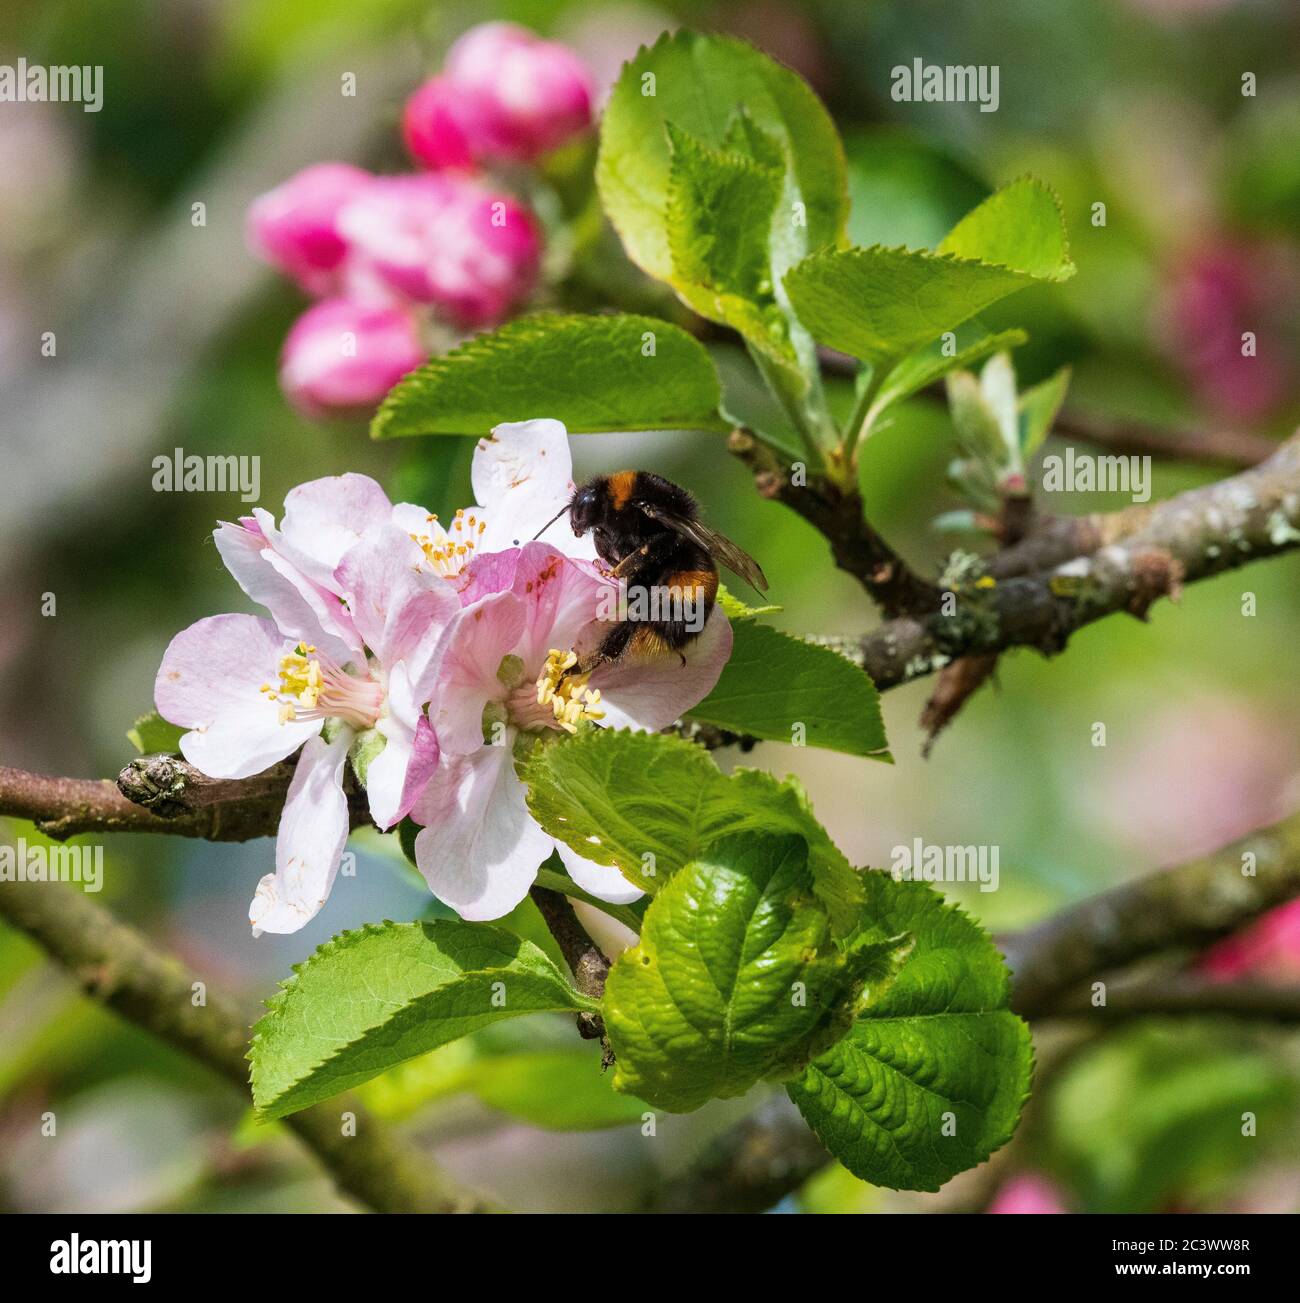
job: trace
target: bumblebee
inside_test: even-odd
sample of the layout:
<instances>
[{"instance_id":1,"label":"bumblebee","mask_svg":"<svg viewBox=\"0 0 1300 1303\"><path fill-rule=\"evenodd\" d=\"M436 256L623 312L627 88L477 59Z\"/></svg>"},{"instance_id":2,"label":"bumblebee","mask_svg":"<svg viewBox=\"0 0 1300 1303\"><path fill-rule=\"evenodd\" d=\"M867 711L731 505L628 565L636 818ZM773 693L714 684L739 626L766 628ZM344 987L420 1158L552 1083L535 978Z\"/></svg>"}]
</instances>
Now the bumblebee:
<instances>
[{"instance_id":1,"label":"bumblebee","mask_svg":"<svg viewBox=\"0 0 1300 1303\"><path fill-rule=\"evenodd\" d=\"M638 657L677 653L685 665L683 650L701 633L716 601L719 580L717 562L762 592L769 586L762 570L748 554L700 519L696 500L687 490L658 475L644 471L623 471L593 478L577 488L569 502L539 534L567 512L574 534L581 537L591 531L598 555L627 586L625 611L592 652L585 654L575 672L584 672L600 664L629 656Z\"/></svg>"}]
</instances>

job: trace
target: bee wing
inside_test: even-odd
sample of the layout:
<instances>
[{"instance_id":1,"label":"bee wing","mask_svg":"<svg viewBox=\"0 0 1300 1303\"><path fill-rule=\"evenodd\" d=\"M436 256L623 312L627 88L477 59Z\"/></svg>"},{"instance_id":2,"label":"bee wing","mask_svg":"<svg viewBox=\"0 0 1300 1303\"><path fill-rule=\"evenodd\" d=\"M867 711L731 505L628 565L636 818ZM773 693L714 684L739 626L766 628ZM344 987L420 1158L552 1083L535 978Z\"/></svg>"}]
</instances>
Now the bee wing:
<instances>
[{"instance_id":1,"label":"bee wing","mask_svg":"<svg viewBox=\"0 0 1300 1303\"><path fill-rule=\"evenodd\" d=\"M725 536L698 520L690 520L653 504L642 501L637 504L643 513L692 541L709 553L714 559L761 592L767 591L768 582L761 568L755 560Z\"/></svg>"}]
</instances>

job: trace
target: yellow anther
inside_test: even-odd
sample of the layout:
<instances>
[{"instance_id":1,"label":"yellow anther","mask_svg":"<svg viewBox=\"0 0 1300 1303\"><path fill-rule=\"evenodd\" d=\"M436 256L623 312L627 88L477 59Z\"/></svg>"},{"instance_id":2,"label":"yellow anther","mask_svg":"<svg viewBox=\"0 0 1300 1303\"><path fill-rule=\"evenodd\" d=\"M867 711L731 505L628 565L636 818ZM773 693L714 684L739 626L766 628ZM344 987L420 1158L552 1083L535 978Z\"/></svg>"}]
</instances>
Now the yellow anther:
<instances>
[{"instance_id":1,"label":"yellow anther","mask_svg":"<svg viewBox=\"0 0 1300 1303\"><path fill-rule=\"evenodd\" d=\"M585 720L598 720L604 718L605 712L598 708L601 694L599 689L593 690L586 687L591 674L567 674L579 660L573 650L563 651L552 649L537 680L537 702L539 706L550 705L555 722L566 731L576 732L578 724Z\"/></svg>"}]
</instances>

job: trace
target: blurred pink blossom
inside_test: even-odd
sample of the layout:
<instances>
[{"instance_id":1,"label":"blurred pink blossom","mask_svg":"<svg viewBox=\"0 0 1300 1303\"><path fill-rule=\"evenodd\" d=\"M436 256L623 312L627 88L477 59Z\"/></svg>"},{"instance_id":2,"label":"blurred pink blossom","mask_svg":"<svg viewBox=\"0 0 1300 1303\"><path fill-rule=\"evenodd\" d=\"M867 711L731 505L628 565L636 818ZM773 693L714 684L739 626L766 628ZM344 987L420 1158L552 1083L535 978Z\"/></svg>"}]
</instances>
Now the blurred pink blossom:
<instances>
[{"instance_id":1,"label":"blurred pink blossom","mask_svg":"<svg viewBox=\"0 0 1300 1303\"><path fill-rule=\"evenodd\" d=\"M296 280L309 293L320 295L332 292L338 287L340 270L347 253L347 244L336 227L340 210L373 179L368 172L346 163L328 162L307 167L272 190L256 198L248 210L247 229L250 246L269 263Z\"/></svg>"},{"instance_id":2,"label":"blurred pink blossom","mask_svg":"<svg viewBox=\"0 0 1300 1303\"><path fill-rule=\"evenodd\" d=\"M357 261L368 266L391 290L415 302L433 305L459 326L478 327L496 325L529 295L536 281L542 244L534 218L524 206L467 178L443 173L376 178L340 213L339 226Z\"/></svg>"},{"instance_id":3,"label":"blurred pink blossom","mask_svg":"<svg viewBox=\"0 0 1300 1303\"><path fill-rule=\"evenodd\" d=\"M1211 946L1198 959L1196 967L1211 979L1227 981L1249 976L1288 982L1300 981L1300 898L1271 910L1244 929Z\"/></svg>"},{"instance_id":4,"label":"blurred pink blossom","mask_svg":"<svg viewBox=\"0 0 1300 1303\"><path fill-rule=\"evenodd\" d=\"M435 76L424 82L408 100L403 113L403 137L409 152L417 161L433 169L472 169L476 162L470 134L473 110L467 111L464 94L444 76Z\"/></svg>"},{"instance_id":5,"label":"blurred pink blossom","mask_svg":"<svg viewBox=\"0 0 1300 1303\"><path fill-rule=\"evenodd\" d=\"M420 87L408 102L404 116L404 135L414 158L431 167L465 167L472 161L533 161L590 127L595 87L590 72L575 52L562 44L545 41L521 26L493 21L470 29L450 49L443 72Z\"/></svg>"},{"instance_id":6,"label":"blurred pink blossom","mask_svg":"<svg viewBox=\"0 0 1300 1303\"><path fill-rule=\"evenodd\" d=\"M306 311L295 323L285 341L280 364L280 384L287 397L306 415L317 416L339 411L364 410L376 404L399 379L424 361L427 353L412 313L402 307L364 305L345 298L323 300Z\"/></svg>"},{"instance_id":7,"label":"blurred pink blossom","mask_svg":"<svg viewBox=\"0 0 1300 1303\"><path fill-rule=\"evenodd\" d=\"M1061 1214L1067 1212L1061 1193L1057 1187L1045 1177L1037 1173L1025 1172L1014 1176L1004 1182L987 1211L992 1214Z\"/></svg>"},{"instance_id":8,"label":"blurred pink blossom","mask_svg":"<svg viewBox=\"0 0 1300 1303\"><path fill-rule=\"evenodd\" d=\"M1300 762L1294 719L1255 709L1248 700L1234 694L1207 691L1191 692L1183 688L1179 699L1133 714L1120 737L1112 741L1104 771L1078 792L1080 805L1105 831L1150 864L1174 864L1215 850L1254 829L1274 822L1293 808L1288 793Z\"/></svg>"},{"instance_id":9,"label":"blurred pink blossom","mask_svg":"<svg viewBox=\"0 0 1300 1303\"><path fill-rule=\"evenodd\" d=\"M1172 360L1184 371L1197 398L1214 412L1233 420L1251 421L1263 419L1286 398L1291 382L1284 346L1278 343L1279 326L1284 324L1297 288L1296 268L1281 250L1267 245L1218 236L1183 252L1170 272L1156 305L1157 325ZM1243 355L1243 333L1255 335L1255 356Z\"/></svg>"}]
</instances>

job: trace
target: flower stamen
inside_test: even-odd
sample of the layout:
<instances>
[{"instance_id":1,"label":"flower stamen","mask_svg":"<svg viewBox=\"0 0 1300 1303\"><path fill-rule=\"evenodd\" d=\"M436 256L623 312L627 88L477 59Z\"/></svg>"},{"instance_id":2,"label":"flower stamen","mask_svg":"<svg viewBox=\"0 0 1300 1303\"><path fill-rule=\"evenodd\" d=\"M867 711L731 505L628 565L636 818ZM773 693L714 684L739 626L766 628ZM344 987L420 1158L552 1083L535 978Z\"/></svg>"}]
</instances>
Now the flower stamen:
<instances>
[{"instance_id":1,"label":"flower stamen","mask_svg":"<svg viewBox=\"0 0 1300 1303\"><path fill-rule=\"evenodd\" d=\"M436 515L428 515L429 532L420 534L414 533L409 535L421 549L427 561L437 574L445 578L451 578L458 574L471 559L480 535L485 531L487 522L474 514L466 514L465 509L459 509L449 528L445 530L438 524Z\"/></svg>"},{"instance_id":2,"label":"flower stamen","mask_svg":"<svg viewBox=\"0 0 1300 1303\"><path fill-rule=\"evenodd\" d=\"M370 676L361 677L348 673L312 645L301 642L279 662L278 684L263 683L259 691L271 700L279 702L279 722L337 718L361 730L372 727L379 717L384 696L382 685Z\"/></svg>"},{"instance_id":3,"label":"flower stamen","mask_svg":"<svg viewBox=\"0 0 1300 1303\"><path fill-rule=\"evenodd\" d=\"M605 711L600 707L601 691L587 687L591 673L573 674L569 672L578 660L575 652L552 649L548 654L544 667L536 682L536 700L539 707L551 706L555 726L571 733L576 733L578 724L584 721L599 721L605 717Z\"/></svg>"}]
</instances>

